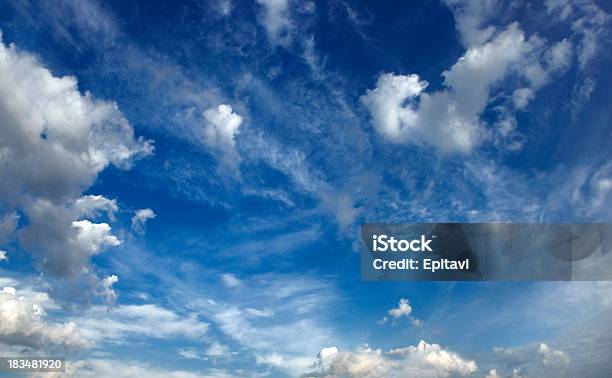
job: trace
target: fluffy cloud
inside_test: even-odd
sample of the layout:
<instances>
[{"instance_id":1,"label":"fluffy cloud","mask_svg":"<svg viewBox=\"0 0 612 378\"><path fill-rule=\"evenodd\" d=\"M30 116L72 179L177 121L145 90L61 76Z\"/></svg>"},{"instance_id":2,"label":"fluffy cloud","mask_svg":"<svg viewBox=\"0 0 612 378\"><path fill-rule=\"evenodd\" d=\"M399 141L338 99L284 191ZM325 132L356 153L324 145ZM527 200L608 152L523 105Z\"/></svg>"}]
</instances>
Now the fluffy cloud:
<instances>
[{"instance_id":1,"label":"fluffy cloud","mask_svg":"<svg viewBox=\"0 0 612 378\"><path fill-rule=\"evenodd\" d=\"M46 322L46 309L58 307L50 300L46 293L26 291L18 296L17 290L11 287L4 287L0 293L0 343L38 348L56 345L73 348L87 347L91 344L82 336L74 322L68 322L63 324Z\"/></svg>"},{"instance_id":2,"label":"fluffy cloud","mask_svg":"<svg viewBox=\"0 0 612 378\"><path fill-rule=\"evenodd\" d=\"M413 324L417 326L421 325L421 320L411 317L412 307L408 299L402 298L399 301L398 306L389 310L388 311L388 315L384 317L380 322L385 323L389 320L389 316L391 319L393 324L395 324L403 317L411 319Z\"/></svg>"},{"instance_id":3,"label":"fluffy cloud","mask_svg":"<svg viewBox=\"0 0 612 378\"><path fill-rule=\"evenodd\" d=\"M388 311L388 313L392 318L397 319L402 317L403 316L407 316L412 312L412 308L410 305L408 300L404 298L401 298L400 300L397 308L393 308Z\"/></svg>"},{"instance_id":4,"label":"fluffy cloud","mask_svg":"<svg viewBox=\"0 0 612 378\"><path fill-rule=\"evenodd\" d=\"M41 267L56 276L75 276L87 264L91 255L100 252L104 247L118 245L118 239L111 235L108 223L96 224L80 218L95 216L105 210L110 218L117 209L116 203L100 196L86 196L81 198L80 194L91 185L99 173L110 164L128 169L136 158L153 153L152 143L141 138L135 139L133 129L114 103L96 99L89 93L80 93L75 77L56 77L32 55L0 42L0 71L7 73L0 77L0 175L0 200L3 204L3 229L14 210L19 209L27 216L28 226L18 230L21 243L36 256Z\"/></svg>"},{"instance_id":5,"label":"fluffy cloud","mask_svg":"<svg viewBox=\"0 0 612 378\"><path fill-rule=\"evenodd\" d=\"M125 167L130 165L135 157L152 153L152 144L142 139L134 139L133 129L114 103L94 99L90 93L81 94L77 87L77 80L72 77L56 77L30 54L18 51L14 45L7 46L0 42L0 71L7 73L0 78L0 117L3 127L0 142L0 176L10 178L0 183L0 195L4 201L12 204L25 202L24 196L47 199L58 202L79 194L92 183L98 173L109 164Z\"/></svg>"},{"instance_id":6,"label":"fluffy cloud","mask_svg":"<svg viewBox=\"0 0 612 378\"><path fill-rule=\"evenodd\" d=\"M208 324L198 320L196 315L182 315L154 304L116 306L110 309L106 306L93 306L82 312L69 314L65 323L48 322L47 311L53 311L55 316L61 314L61 309L47 294L28 288L17 290L11 287L5 287L0 293L0 343L12 346L25 346L47 350L55 346L75 348L86 348L110 342L123 342L132 337L144 337L160 339L173 338L199 340L208 332ZM111 286L119 280L113 275L101 280L100 286L107 291L106 295L115 294ZM0 278L0 284L21 285L15 280Z\"/></svg>"},{"instance_id":7,"label":"fluffy cloud","mask_svg":"<svg viewBox=\"0 0 612 378\"><path fill-rule=\"evenodd\" d=\"M366 345L358 350L354 353L348 352L339 353L336 347L322 349L318 356L317 364L320 371L317 373L313 373L306 375L313 377L317 376L336 377L348 377L372 378L386 376L398 367L395 363L387 360L380 349L373 350Z\"/></svg>"},{"instance_id":8,"label":"fluffy cloud","mask_svg":"<svg viewBox=\"0 0 612 378\"><path fill-rule=\"evenodd\" d=\"M410 143L418 146L429 145L441 152L469 152L484 142L492 142L503 148L512 149L521 148L522 144L512 109L523 110L534 97L536 91L551 82L552 78L568 71L576 50L580 63L584 44L576 41L577 30L570 37L550 44L536 34L527 39L516 21L503 29L485 25L501 8L497 1L463 1L447 0L447 4L453 12L460 37L466 50L462 57L448 70L443 72L444 88L435 92L426 92L428 83L420 79L418 75L397 75L393 73L384 73L379 76L375 88L367 91L361 99L370 113L374 127L384 138L395 143ZM496 98L497 105L492 109L499 119L492 124L496 127L487 127L481 116L490 104L492 98ZM605 16L593 11L585 25L603 24ZM514 78L509 95L497 86L509 77Z\"/></svg>"},{"instance_id":9,"label":"fluffy cloud","mask_svg":"<svg viewBox=\"0 0 612 378\"><path fill-rule=\"evenodd\" d=\"M0 262L2 261L6 261L8 260L7 253L6 251L0 250Z\"/></svg>"},{"instance_id":10,"label":"fluffy cloud","mask_svg":"<svg viewBox=\"0 0 612 378\"><path fill-rule=\"evenodd\" d=\"M472 374L478 369L474 361L464 359L457 354L446 350L437 344L429 344L421 340L418 345L395 349L385 352L379 349L373 350L366 345L355 352L338 352L336 348L325 348L319 353L314 372L308 374L309 377L365 378L374 377L447 377L451 375L459 375L464 376Z\"/></svg>"},{"instance_id":11,"label":"fluffy cloud","mask_svg":"<svg viewBox=\"0 0 612 378\"><path fill-rule=\"evenodd\" d=\"M38 262L45 271L57 277L74 277L83 272L92 256L102 252L107 248L120 245L121 241L111 233L111 226L106 223L94 223L88 220L74 220L82 217L75 206L65 205L56 205L49 201L43 200L38 200L29 204L27 208L30 225L19 232L20 240L23 245L38 258Z\"/></svg>"},{"instance_id":12,"label":"fluffy cloud","mask_svg":"<svg viewBox=\"0 0 612 378\"><path fill-rule=\"evenodd\" d=\"M131 223L131 227L133 231L139 234L144 234L146 230L146 222L150 219L155 219L156 215L151 208L147 208L145 209L141 209L137 210L132 218Z\"/></svg>"},{"instance_id":13,"label":"fluffy cloud","mask_svg":"<svg viewBox=\"0 0 612 378\"><path fill-rule=\"evenodd\" d=\"M104 298L108 304L112 304L116 299L117 295L112 286L119 281L118 277L116 275L112 275L104 278L100 280L99 286L99 290L100 296Z\"/></svg>"},{"instance_id":14,"label":"fluffy cloud","mask_svg":"<svg viewBox=\"0 0 612 378\"><path fill-rule=\"evenodd\" d=\"M534 40L526 40L524 34L517 24L513 23L493 37L486 44L470 47L465 53L449 70L443 73L445 89L431 93L424 92L428 84L416 75L397 75L390 73L382 74L378 79L375 89L367 91L362 100L370 112L374 127L387 139L396 143L410 143L418 145L430 145L442 152L469 152L478 144L487 138L487 131L483 126L479 117L487 106L493 86L507 76L519 63L524 62L536 44Z\"/></svg>"},{"instance_id":15,"label":"fluffy cloud","mask_svg":"<svg viewBox=\"0 0 612 378\"><path fill-rule=\"evenodd\" d=\"M101 195L86 195L76 200L75 205L75 209L81 216L92 217L98 216L102 212L106 212L107 216L110 220L114 220L114 215L119 209L116 200L112 199L108 199Z\"/></svg>"},{"instance_id":16,"label":"fluffy cloud","mask_svg":"<svg viewBox=\"0 0 612 378\"><path fill-rule=\"evenodd\" d=\"M80 221L73 221L71 226L77 230L75 241L79 249L86 251L93 255L99 252L103 248L107 246L117 246L121 244L121 241L115 236L111 234L111 227L105 223L95 224L87 220Z\"/></svg>"},{"instance_id":17,"label":"fluffy cloud","mask_svg":"<svg viewBox=\"0 0 612 378\"><path fill-rule=\"evenodd\" d=\"M240 160L236 147L236 143L235 139L238 133L243 120L241 116L233 112L232 107L228 105L222 104L219 106L207 109L203 114L206 122L204 133L204 142L211 151L227 166L232 167L236 167Z\"/></svg>"},{"instance_id":18,"label":"fluffy cloud","mask_svg":"<svg viewBox=\"0 0 612 378\"><path fill-rule=\"evenodd\" d=\"M521 376L525 372L529 372L528 376L558 376L568 368L571 362L570 355L566 352L560 349L555 349L545 343L539 343L507 348L498 347L494 348L495 358L498 368L494 369L495 375L489 374L493 377L509 376L516 377Z\"/></svg>"}]
</instances>

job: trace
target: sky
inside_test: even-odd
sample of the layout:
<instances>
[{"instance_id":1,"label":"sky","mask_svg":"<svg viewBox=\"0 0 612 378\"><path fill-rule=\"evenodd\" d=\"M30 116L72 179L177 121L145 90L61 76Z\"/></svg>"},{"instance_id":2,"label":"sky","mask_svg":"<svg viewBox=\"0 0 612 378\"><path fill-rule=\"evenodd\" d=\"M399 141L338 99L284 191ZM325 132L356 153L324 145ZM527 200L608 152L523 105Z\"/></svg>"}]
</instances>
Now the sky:
<instances>
[{"instance_id":1,"label":"sky","mask_svg":"<svg viewBox=\"0 0 612 378\"><path fill-rule=\"evenodd\" d=\"M591 0L503 1L392 1L388 2L268 0L113 1L75 0L48 1L0 0L0 356L66 356L68 377L117 377L605 377L612 368L612 284L604 282L361 282L359 227L362 223L495 222L587 223L612 221L612 133L610 55L611 3ZM598 257L603 270L612 263L610 255Z\"/></svg>"}]
</instances>

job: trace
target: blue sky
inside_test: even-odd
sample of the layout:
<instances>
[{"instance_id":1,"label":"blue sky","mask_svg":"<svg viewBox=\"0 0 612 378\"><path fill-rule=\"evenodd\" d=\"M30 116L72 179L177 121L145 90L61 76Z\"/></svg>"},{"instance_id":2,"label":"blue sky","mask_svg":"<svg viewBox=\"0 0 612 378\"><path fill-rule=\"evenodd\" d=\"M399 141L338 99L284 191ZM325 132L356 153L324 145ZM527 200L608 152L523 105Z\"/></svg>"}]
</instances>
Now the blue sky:
<instances>
[{"instance_id":1,"label":"blue sky","mask_svg":"<svg viewBox=\"0 0 612 378\"><path fill-rule=\"evenodd\" d=\"M292 377L604 376L610 369L612 286L605 282L538 283L534 282L360 282L358 225L365 222L610 222L612 191L610 84L610 3L562 0L529 3L497 1L352 2L337 0L314 2L292 0L149 2L109 1L23 1L0 1L0 251L0 316L1 355L66 355L73 376L121 376ZM608 254L600 256L602 267L612 263Z\"/></svg>"}]
</instances>

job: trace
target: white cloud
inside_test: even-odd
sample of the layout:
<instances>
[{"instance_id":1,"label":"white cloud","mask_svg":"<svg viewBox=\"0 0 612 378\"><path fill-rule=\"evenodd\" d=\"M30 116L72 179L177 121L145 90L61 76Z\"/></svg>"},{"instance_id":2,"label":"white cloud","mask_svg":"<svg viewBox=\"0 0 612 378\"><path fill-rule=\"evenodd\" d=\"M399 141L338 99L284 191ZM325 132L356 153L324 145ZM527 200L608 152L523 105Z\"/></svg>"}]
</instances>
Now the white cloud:
<instances>
[{"instance_id":1,"label":"white cloud","mask_svg":"<svg viewBox=\"0 0 612 378\"><path fill-rule=\"evenodd\" d=\"M520 110L524 110L529 103L533 99L535 95L534 91L531 88L525 87L514 90L513 95L512 93L512 98L515 108Z\"/></svg>"},{"instance_id":2,"label":"white cloud","mask_svg":"<svg viewBox=\"0 0 612 378\"><path fill-rule=\"evenodd\" d=\"M333 288L327 283L303 277L263 276L242 281L242 285L250 290L241 290L235 295L242 295L239 300L227 302L223 299L193 300L189 307L197 310L205 316L216 329L239 345L241 350L257 358L259 365L265 365L290 375L296 375L305 371L312 365L315 356L323 345L329 345L334 338L330 329L325 325L323 312L333 296Z\"/></svg>"},{"instance_id":3,"label":"white cloud","mask_svg":"<svg viewBox=\"0 0 612 378\"><path fill-rule=\"evenodd\" d=\"M19 208L27 218L27 225L17 231L24 247L34 254L42 268L56 276L75 275L85 267L91 255L101 251L101 247L117 245L119 241L109 233L109 225L89 223L78 218L105 210L111 218L117 204L98 195L80 198L80 194L92 184L100 172L110 164L127 169L136 158L153 153L152 143L141 138L135 139L133 129L114 103L96 99L89 93L80 93L75 77L56 77L31 54L19 51L15 46L0 43L0 71L7 73L0 78L0 122L3 126L0 144L0 177L7 178L0 181L0 198L9 214Z\"/></svg>"},{"instance_id":4,"label":"white cloud","mask_svg":"<svg viewBox=\"0 0 612 378\"><path fill-rule=\"evenodd\" d=\"M11 178L3 181L0 190L3 199L9 203L23 202L23 194L58 201L72 195L77 195L91 184L99 172L109 164L129 166L135 157L152 153L151 142L140 139L135 141L132 128L118 109L116 104L95 99L90 93L81 94L77 87L77 80L73 77L56 77L30 54L18 51L14 45L6 46L3 42L0 46L0 69L8 74L0 77L0 100L2 107L0 118L7 127L3 132L0 158L2 162L0 169L1 176Z\"/></svg>"},{"instance_id":5,"label":"white cloud","mask_svg":"<svg viewBox=\"0 0 612 378\"><path fill-rule=\"evenodd\" d=\"M100 280L99 287L100 295L105 299L108 304L112 304L118 296L112 286L119 281L118 277L116 275L112 275L104 278Z\"/></svg>"},{"instance_id":6,"label":"white cloud","mask_svg":"<svg viewBox=\"0 0 612 378\"><path fill-rule=\"evenodd\" d=\"M547 0L546 4L548 15L557 15L560 22L566 22L570 24L573 35L572 37L578 40L577 53L579 68L584 70L588 67L590 63L597 54L607 43L606 39L610 31L610 16L598 6L595 2L589 1L572 2L565 0Z\"/></svg>"},{"instance_id":7,"label":"white cloud","mask_svg":"<svg viewBox=\"0 0 612 378\"><path fill-rule=\"evenodd\" d=\"M224 103L219 106L207 109L203 114L206 122L204 133L204 142L209 149L219 158L224 165L235 168L239 163L240 159L236 147L236 138L243 120L241 116L233 112L232 107Z\"/></svg>"},{"instance_id":8,"label":"white cloud","mask_svg":"<svg viewBox=\"0 0 612 378\"><path fill-rule=\"evenodd\" d=\"M317 362L318 368L324 371L329 370L334 360L337 356L339 352L337 347L329 347L321 349L317 357Z\"/></svg>"},{"instance_id":9,"label":"white cloud","mask_svg":"<svg viewBox=\"0 0 612 378\"><path fill-rule=\"evenodd\" d=\"M399 142L403 142L406 137L406 128L412 128L417 116L416 111L411 107L401 105L405 102L417 98L421 93L427 87L428 83L420 80L419 75L396 75L388 73L379 76L375 89L367 91L365 96L362 99L370 111L373 119L374 125L381 134L392 141Z\"/></svg>"},{"instance_id":10,"label":"white cloud","mask_svg":"<svg viewBox=\"0 0 612 378\"><path fill-rule=\"evenodd\" d=\"M501 4L496 0L484 0L486 1L472 0L465 1L459 0L445 0L446 5L453 11L455 20L455 25L460 37L463 46L467 48L485 43L495 33L496 29L494 26L483 26L499 9Z\"/></svg>"},{"instance_id":11,"label":"white cloud","mask_svg":"<svg viewBox=\"0 0 612 378\"><path fill-rule=\"evenodd\" d=\"M448 70L443 73L445 89L431 93L426 92L427 83L415 75L406 76L389 73L382 74L378 79L375 89L367 91L362 100L370 112L374 127L389 141L397 143L411 143L419 146L430 145L442 152L468 152L488 137L488 132L481 123L480 116L487 106L493 87L526 60L536 44L534 40L526 40L517 23L512 23L504 30L497 33L485 44L470 47L458 61Z\"/></svg>"},{"instance_id":12,"label":"white cloud","mask_svg":"<svg viewBox=\"0 0 612 378\"><path fill-rule=\"evenodd\" d=\"M291 39L291 34L294 28L294 26L290 18L289 0L256 0L258 4L263 8L259 17L259 21L265 29L267 33L269 41L274 45L280 44L283 45L287 45Z\"/></svg>"},{"instance_id":13,"label":"white cloud","mask_svg":"<svg viewBox=\"0 0 612 378\"><path fill-rule=\"evenodd\" d=\"M412 307L410 305L408 300L404 298L401 298L400 300L397 308L393 308L388 311L388 313L392 318L396 319L400 318L404 316L408 316L412 311Z\"/></svg>"},{"instance_id":14,"label":"white cloud","mask_svg":"<svg viewBox=\"0 0 612 378\"><path fill-rule=\"evenodd\" d=\"M464 359L457 354L446 350L437 344L429 344L421 340L418 345L395 349L385 352L379 349L372 349L366 345L355 352L340 352L335 348L325 348L320 352L313 372L306 375L310 377L341 377L345 378L393 377L447 377L451 375L467 376L477 371L477 364L473 361Z\"/></svg>"},{"instance_id":15,"label":"white cloud","mask_svg":"<svg viewBox=\"0 0 612 378\"><path fill-rule=\"evenodd\" d=\"M46 309L57 307L55 303L44 293L26 290L21 293L11 287L5 287L0 292L0 343L38 348L56 345L72 348L88 347L90 343L82 336L74 322L61 323L54 323L46 321Z\"/></svg>"},{"instance_id":16,"label":"white cloud","mask_svg":"<svg viewBox=\"0 0 612 378\"><path fill-rule=\"evenodd\" d=\"M208 329L208 324L200 321L194 316L183 316L164 308L151 304L143 305L123 305L114 307L110 312L105 306L94 306L82 316L74 319L82 333L90 340L102 342L120 341L130 336L141 336L155 338L178 338L199 339L205 335Z\"/></svg>"},{"instance_id":17,"label":"white cloud","mask_svg":"<svg viewBox=\"0 0 612 378\"><path fill-rule=\"evenodd\" d=\"M115 236L111 234L111 227L105 223L95 224L87 220L80 221L76 221L72 222L72 227L76 229L77 231L75 242L83 250L88 252L92 255L96 254L103 248L107 246L117 246L121 244L121 241Z\"/></svg>"},{"instance_id":18,"label":"white cloud","mask_svg":"<svg viewBox=\"0 0 612 378\"><path fill-rule=\"evenodd\" d=\"M143 235L146 231L146 223L149 219L153 219L157 216L151 208L147 208L145 209L141 209L137 210L132 218L131 223L131 227L133 231L137 233Z\"/></svg>"},{"instance_id":19,"label":"white cloud","mask_svg":"<svg viewBox=\"0 0 612 378\"><path fill-rule=\"evenodd\" d=\"M545 343L541 342L538 344L527 344L514 347L494 347L495 363L498 367L489 372L490 378L499 377L519 377L523 376L523 372L530 372L525 376L531 376L554 377L566 375L565 373L571 371L566 369L570 366L571 359L568 353L559 349L554 349ZM578 367L578 371L585 367L584 363ZM582 348L578 347L581 353L586 353Z\"/></svg>"},{"instance_id":20,"label":"white cloud","mask_svg":"<svg viewBox=\"0 0 612 378\"><path fill-rule=\"evenodd\" d=\"M456 353L445 350L439 344L429 344L425 341L421 340L416 347L411 346L406 348L400 348L391 350L389 354L403 356L412 362L416 362L417 366L421 364L434 370L436 376L446 377L452 374L456 374L464 376L474 373L477 369L475 361L464 359Z\"/></svg>"},{"instance_id":21,"label":"white cloud","mask_svg":"<svg viewBox=\"0 0 612 378\"><path fill-rule=\"evenodd\" d=\"M8 260L7 253L6 251L0 250L0 262L2 261L6 261Z\"/></svg>"},{"instance_id":22,"label":"white cloud","mask_svg":"<svg viewBox=\"0 0 612 378\"><path fill-rule=\"evenodd\" d=\"M329 377L339 377L350 378L354 377L367 378L387 377L397 369L397 364L385 358L380 349L373 350L366 345L357 350L355 353L349 352L345 352L339 353L336 347L322 349L318 356L317 367L318 371L305 375L308 377L322 376Z\"/></svg>"},{"instance_id":23,"label":"white cloud","mask_svg":"<svg viewBox=\"0 0 612 378\"><path fill-rule=\"evenodd\" d=\"M226 274L222 274L221 278L224 285L231 288L239 287L241 284L241 282L235 275L227 273Z\"/></svg>"},{"instance_id":24,"label":"white cloud","mask_svg":"<svg viewBox=\"0 0 612 378\"><path fill-rule=\"evenodd\" d=\"M383 317L382 323L386 323L389 319L390 316L393 324L395 324L402 318L410 318L414 326L421 326L423 322L411 316L412 311L412 307L408 299L402 298L399 301L399 302L397 307L389 309L388 312L388 316Z\"/></svg>"},{"instance_id":25,"label":"white cloud","mask_svg":"<svg viewBox=\"0 0 612 378\"><path fill-rule=\"evenodd\" d=\"M106 223L94 223L88 220L75 220L81 216L74 206L64 205L56 205L46 200L36 200L28 205L28 215L29 225L19 231L20 243L38 258L38 262L45 271L57 277L74 277L84 271L92 256L102 252L107 248L120 245L121 241L111 233L111 226Z\"/></svg>"},{"instance_id":26,"label":"white cloud","mask_svg":"<svg viewBox=\"0 0 612 378\"><path fill-rule=\"evenodd\" d=\"M602 164L595 163L589 164L579 165L570 169L570 174L568 175L568 167L562 165L554 172L550 176L551 183L560 189L551 193L546 200L546 210L552 214L561 213L568 207L572 208L575 216L579 216L588 219L607 219L612 213L612 208L610 200L612 197L612 163L606 162Z\"/></svg>"},{"instance_id":27,"label":"white cloud","mask_svg":"<svg viewBox=\"0 0 612 378\"><path fill-rule=\"evenodd\" d=\"M453 10L457 30L467 51L449 70L443 72L444 88L436 92L426 92L427 82L420 79L418 75L397 75L389 72L380 75L374 89L366 92L362 99L371 114L373 125L380 134L391 142L413 144L418 146L429 145L442 152L469 152L483 142L492 142L499 147L511 150L521 148L523 144L516 128L504 135L498 132L504 128L489 128L480 118L497 94L507 97L504 91L510 89L514 109L523 110L534 97L536 91L551 82L553 78L566 72L572 63L577 31L570 37L551 43L535 34L528 39L515 21L503 29L485 25L503 8L498 1L464 1L448 0L444 2ZM508 103L497 103L493 109L500 114L502 119L495 122L499 125L512 125L513 115ZM514 79L508 88L500 88L499 84L511 75ZM599 20L605 17L591 15L589 20Z\"/></svg>"},{"instance_id":28,"label":"white cloud","mask_svg":"<svg viewBox=\"0 0 612 378\"><path fill-rule=\"evenodd\" d=\"M580 73L586 76L581 78L579 83L574 86L572 104L574 113L581 108L588 100L596 82L591 76L597 65L593 64L597 56L609 50L611 26L611 17L593 1L546 0L547 16L556 16L561 24L572 32L569 38L575 49L574 54L577 60Z\"/></svg>"},{"instance_id":29,"label":"white cloud","mask_svg":"<svg viewBox=\"0 0 612 378\"><path fill-rule=\"evenodd\" d=\"M110 200L101 195L85 195L75 201L75 209L81 216L92 217L98 216L104 210L111 221L114 221L114 215L119 209L116 200Z\"/></svg>"}]
</instances>

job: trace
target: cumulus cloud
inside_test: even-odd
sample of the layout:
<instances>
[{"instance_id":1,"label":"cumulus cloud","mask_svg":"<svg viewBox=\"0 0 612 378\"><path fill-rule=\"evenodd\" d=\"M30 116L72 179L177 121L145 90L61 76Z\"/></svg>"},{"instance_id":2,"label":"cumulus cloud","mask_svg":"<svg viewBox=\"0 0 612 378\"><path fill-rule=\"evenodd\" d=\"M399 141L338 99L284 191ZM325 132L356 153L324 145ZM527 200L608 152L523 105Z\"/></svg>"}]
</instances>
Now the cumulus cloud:
<instances>
[{"instance_id":1,"label":"cumulus cloud","mask_svg":"<svg viewBox=\"0 0 612 378\"><path fill-rule=\"evenodd\" d=\"M56 77L33 56L27 53L18 51L14 45L7 46L0 43L0 69L7 74L0 79L0 93L2 129L0 174L11 180L3 180L0 186L0 194L5 202L12 203L24 202L23 195L59 201L78 194L92 183L98 173L108 165L129 166L135 157L152 153L152 142L134 138L133 129L114 103L95 99L90 93L80 94L75 77Z\"/></svg>"},{"instance_id":2,"label":"cumulus cloud","mask_svg":"<svg viewBox=\"0 0 612 378\"><path fill-rule=\"evenodd\" d=\"M509 376L516 377L520 376L525 372L529 372L528 376L558 376L569 367L571 360L568 353L560 349L553 348L548 344L542 342L536 345L531 344L514 347L498 347L494 348L495 358L498 367L494 370L498 377L504 376Z\"/></svg>"},{"instance_id":3,"label":"cumulus cloud","mask_svg":"<svg viewBox=\"0 0 612 378\"><path fill-rule=\"evenodd\" d=\"M53 301L44 293L32 291L24 291L23 295L11 287L4 287L0 292L0 342L9 345L17 345L36 348L41 348L51 346L60 346L72 348L88 347L90 343L82 336L74 322L61 323L54 323L46 321L46 310L57 307Z\"/></svg>"},{"instance_id":4,"label":"cumulus cloud","mask_svg":"<svg viewBox=\"0 0 612 378\"><path fill-rule=\"evenodd\" d=\"M7 253L6 251L0 250L0 262L2 261L6 261L8 260Z\"/></svg>"},{"instance_id":5,"label":"cumulus cloud","mask_svg":"<svg viewBox=\"0 0 612 378\"><path fill-rule=\"evenodd\" d=\"M113 234L111 226L106 223L94 223L88 220L74 220L82 217L73 205L56 205L49 201L43 200L38 200L29 204L27 208L28 212L29 226L21 230L19 234L22 245L37 257L39 265L47 272L58 277L74 277L78 274L82 273L89 262L91 257L103 251L107 248L120 245L121 241Z\"/></svg>"},{"instance_id":6,"label":"cumulus cloud","mask_svg":"<svg viewBox=\"0 0 612 378\"><path fill-rule=\"evenodd\" d=\"M119 281L118 277L116 275L112 275L104 278L100 280L99 287L100 296L104 298L108 304L112 304L118 296L112 286Z\"/></svg>"},{"instance_id":7,"label":"cumulus cloud","mask_svg":"<svg viewBox=\"0 0 612 378\"><path fill-rule=\"evenodd\" d=\"M106 212L107 217L112 221L114 221L114 215L119 209L116 200L106 198L101 195L86 195L76 200L75 205L75 209L81 216L92 217L96 217L102 212Z\"/></svg>"},{"instance_id":8,"label":"cumulus cloud","mask_svg":"<svg viewBox=\"0 0 612 378\"><path fill-rule=\"evenodd\" d=\"M77 230L75 241L78 246L79 244L79 249L89 252L92 255L97 254L100 250L106 246L117 246L121 244L121 241L115 236L111 234L111 228L107 223L95 224L87 220L80 221L73 221L71 226Z\"/></svg>"},{"instance_id":9,"label":"cumulus cloud","mask_svg":"<svg viewBox=\"0 0 612 378\"><path fill-rule=\"evenodd\" d=\"M536 91L551 82L553 78L567 71L575 54L582 60L584 42L577 42L577 30L570 37L551 43L537 35L527 38L518 23L514 22L503 28L485 26L501 8L497 1L461 1L449 0L445 3L452 9L455 18L456 26L466 51L452 67L442 73L444 88L434 92L427 92L428 83L415 74L407 75L384 73L379 76L374 89L366 91L362 101L370 113L374 128L386 139L394 143L433 147L440 152L470 152L478 145L488 142L509 150L522 148L521 136L512 113L514 109L522 111L535 96ZM491 128L480 118L494 98L497 103L492 109L500 117ZM603 23L604 15L590 15L588 25ZM510 77L514 79L509 87L501 89L499 84ZM498 93L509 101L499 100Z\"/></svg>"},{"instance_id":10,"label":"cumulus cloud","mask_svg":"<svg viewBox=\"0 0 612 378\"><path fill-rule=\"evenodd\" d=\"M390 318L394 325L402 319L400 318L410 318L414 326L420 326L422 322L418 319L411 316L412 311L412 307L408 299L402 298L399 301L399 302L397 307L389 309L387 315L380 321L385 324Z\"/></svg>"},{"instance_id":11,"label":"cumulus cloud","mask_svg":"<svg viewBox=\"0 0 612 378\"><path fill-rule=\"evenodd\" d=\"M445 89L430 94L425 91L428 84L416 75L396 75L388 72L380 75L374 89L367 91L362 100L370 112L374 126L380 134L391 142L433 146L441 152L468 152L488 137L479 116L486 109L493 86L507 76L532 50L535 44L533 40L526 40L524 34L517 24L513 23L484 44L470 47L460 59L447 71L443 73Z\"/></svg>"},{"instance_id":12,"label":"cumulus cloud","mask_svg":"<svg viewBox=\"0 0 612 378\"><path fill-rule=\"evenodd\" d=\"M305 376L310 377L323 376L330 377L352 377L373 378L387 376L393 371L397 369L396 363L388 360L383 355L381 349L373 350L366 345L353 352L345 352L339 353L336 347L322 349L318 356L317 365L318 372L310 373Z\"/></svg>"},{"instance_id":13,"label":"cumulus cloud","mask_svg":"<svg viewBox=\"0 0 612 378\"><path fill-rule=\"evenodd\" d=\"M262 7L261 12L259 17L259 21L265 29L269 40L274 45L287 45L290 41L291 33L294 28L294 26L290 18L289 0L256 0L258 4Z\"/></svg>"},{"instance_id":14,"label":"cumulus cloud","mask_svg":"<svg viewBox=\"0 0 612 378\"><path fill-rule=\"evenodd\" d=\"M207 109L203 114L206 122L204 133L204 142L209 149L220 159L223 164L230 167L236 167L240 160L236 147L236 141L235 139L239 132L243 119L240 115L234 113L231 106L224 104L219 105L219 106Z\"/></svg>"},{"instance_id":15,"label":"cumulus cloud","mask_svg":"<svg viewBox=\"0 0 612 378\"><path fill-rule=\"evenodd\" d=\"M115 201L98 196L79 197L94 181L98 174L110 164L128 169L136 158L151 154L153 150L152 142L134 136L134 131L114 102L99 100L89 93L80 93L75 77L56 77L33 55L0 42L0 71L7 73L0 78L0 178L0 201L4 204L2 228L7 224L6 217L18 209L27 217L27 226L17 230L14 223L8 222L19 235L23 245L34 254L41 267L56 276L76 275L87 264L91 255L100 252L104 246L118 245L120 241L110 234L110 226L104 223L96 224L81 218L95 216L104 210L110 219L117 208Z\"/></svg>"},{"instance_id":16,"label":"cumulus cloud","mask_svg":"<svg viewBox=\"0 0 612 378\"><path fill-rule=\"evenodd\" d=\"M473 361L464 359L456 353L445 350L439 344L430 344L422 340L417 344L419 345L393 349L384 353L381 349L372 349L366 345L360 348L355 352L338 352L336 347L322 349L315 364L315 370L306 376L312 377L364 378L373 377L447 377L453 375L467 376L477 371L477 364Z\"/></svg>"},{"instance_id":17,"label":"cumulus cloud","mask_svg":"<svg viewBox=\"0 0 612 378\"><path fill-rule=\"evenodd\" d=\"M156 215L152 209L147 208L145 209L141 209L137 210L132 218L131 223L131 227L133 231L137 233L143 235L146 231L146 222L151 219L155 219Z\"/></svg>"}]
</instances>

